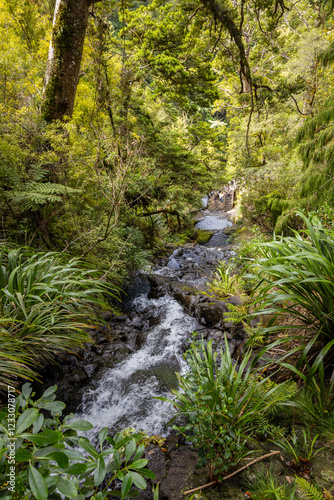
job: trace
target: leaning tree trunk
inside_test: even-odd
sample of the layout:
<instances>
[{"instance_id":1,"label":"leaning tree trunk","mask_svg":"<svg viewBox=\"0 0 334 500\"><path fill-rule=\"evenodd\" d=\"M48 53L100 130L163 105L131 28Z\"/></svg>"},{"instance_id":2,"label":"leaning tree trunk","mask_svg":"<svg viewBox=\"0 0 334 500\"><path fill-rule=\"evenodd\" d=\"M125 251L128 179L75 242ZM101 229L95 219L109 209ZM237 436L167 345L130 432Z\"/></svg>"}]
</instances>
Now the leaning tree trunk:
<instances>
[{"instance_id":1,"label":"leaning tree trunk","mask_svg":"<svg viewBox=\"0 0 334 500\"><path fill-rule=\"evenodd\" d=\"M62 120L66 116L71 116L73 111L75 97L79 76L85 36L88 20L89 6L100 0L56 0L51 41L49 50L46 74L45 78L44 99L42 107L42 115L45 120L49 122L58 119Z\"/></svg>"}]
</instances>

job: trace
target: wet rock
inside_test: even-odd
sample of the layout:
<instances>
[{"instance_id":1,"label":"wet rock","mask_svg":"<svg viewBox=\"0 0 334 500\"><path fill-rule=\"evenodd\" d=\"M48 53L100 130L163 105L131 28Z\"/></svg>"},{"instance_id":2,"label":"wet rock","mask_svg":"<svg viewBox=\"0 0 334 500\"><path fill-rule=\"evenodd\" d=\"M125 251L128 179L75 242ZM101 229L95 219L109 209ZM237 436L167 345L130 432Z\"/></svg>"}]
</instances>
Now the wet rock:
<instances>
[{"instance_id":1,"label":"wet rock","mask_svg":"<svg viewBox=\"0 0 334 500\"><path fill-rule=\"evenodd\" d=\"M154 472L155 478L151 483L156 484L161 483L166 476L167 472L167 459L165 454L158 445L149 445L145 451L145 458L149 461L147 466L150 470Z\"/></svg>"},{"instance_id":2,"label":"wet rock","mask_svg":"<svg viewBox=\"0 0 334 500\"><path fill-rule=\"evenodd\" d=\"M90 379L94 374L96 370L96 366L93 364L89 364L84 366L84 369L88 378Z\"/></svg>"},{"instance_id":3,"label":"wet rock","mask_svg":"<svg viewBox=\"0 0 334 500\"><path fill-rule=\"evenodd\" d=\"M222 326L224 322L224 314L228 311L227 307L225 303L221 301L217 302L209 303L208 302L200 303L195 306L194 312L195 316L201 323L211 327L218 326Z\"/></svg>"},{"instance_id":4,"label":"wet rock","mask_svg":"<svg viewBox=\"0 0 334 500\"><path fill-rule=\"evenodd\" d=\"M177 271L181 269L179 264L176 259L172 257L171 259L170 257L168 264L168 268L173 269L171 270L175 270Z\"/></svg>"},{"instance_id":5,"label":"wet rock","mask_svg":"<svg viewBox=\"0 0 334 500\"><path fill-rule=\"evenodd\" d=\"M109 321L111 320L113 315L111 311L104 311L100 313L101 318L105 321Z\"/></svg>"},{"instance_id":6,"label":"wet rock","mask_svg":"<svg viewBox=\"0 0 334 500\"><path fill-rule=\"evenodd\" d=\"M170 463L167 475L160 485L160 491L161 497L171 500L180 500L184 498L183 492L192 486L191 480L198 462L198 454L186 447L169 453L169 457Z\"/></svg>"},{"instance_id":7,"label":"wet rock","mask_svg":"<svg viewBox=\"0 0 334 500\"><path fill-rule=\"evenodd\" d=\"M68 377L67 381L69 385L73 385L77 386L77 385L81 386L83 384L87 382L87 374L83 369L79 368L75 368L75 369L71 371L71 377Z\"/></svg>"},{"instance_id":8,"label":"wet rock","mask_svg":"<svg viewBox=\"0 0 334 500\"><path fill-rule=\"evenodd\" d=\"M131 324L134 328L139 329L142 327L143 323L143 322L139 316L132 318Z\"/></svg>"},{"instance_id":9,"label":"wet rock","mask_svg":"<svg viewBox=\"0 0 334 500\"><path fill-rule=\"evenodd\" d=\"M114 316L113 321L115 321L119 323L125 322L127 320L127 316L125 314L122 314Z\"/></svg>"},{"instance_id":10,"label":"wet rock","mask_svg":"<svg viewBox=\"0 0 334 500\"><path fill-rule=\"evenodd\" d=\"M172 434L174 435L169 435L166 439L166 446L169 452L173 451L179 448L182 439L180 435L178 435Z\"/></svg>"}]
</instances>

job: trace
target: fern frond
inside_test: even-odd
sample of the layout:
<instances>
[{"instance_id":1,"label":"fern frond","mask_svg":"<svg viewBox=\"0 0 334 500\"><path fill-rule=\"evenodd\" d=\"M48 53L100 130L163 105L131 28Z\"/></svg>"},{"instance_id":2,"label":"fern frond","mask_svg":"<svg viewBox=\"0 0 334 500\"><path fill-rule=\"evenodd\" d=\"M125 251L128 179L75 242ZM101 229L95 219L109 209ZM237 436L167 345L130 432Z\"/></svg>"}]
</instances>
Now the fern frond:
<instances>
[{"instance_id":1,"label":"fern frond","mask_svg":"<svg viewBox=\"0 0 334 500\"><path fill-rule=\"evenodd\" d=\"M25 184L24 189L17 189L10 192L7 195L8 200L20 206L22 211L30 210L38 208L38 206L47 204L48 203L62 202L62 196L67 195L77 194L83 191L59 184L49 182L43 183L38 183L34 181L30 181Z\"/></svg>"},{"instance_id":2,"label":"fern frond","mask_svg":"<svg viewBox=\"0 0 334 500\"><path fill-rule=\"evenodd\" d=\"M325 498L322 492L309 482L303 478L296 478L296 482L299 487L304 495L305 500L325 500ZM332 496L328 498L333 498Z\"/></svg>"}]
</instances>

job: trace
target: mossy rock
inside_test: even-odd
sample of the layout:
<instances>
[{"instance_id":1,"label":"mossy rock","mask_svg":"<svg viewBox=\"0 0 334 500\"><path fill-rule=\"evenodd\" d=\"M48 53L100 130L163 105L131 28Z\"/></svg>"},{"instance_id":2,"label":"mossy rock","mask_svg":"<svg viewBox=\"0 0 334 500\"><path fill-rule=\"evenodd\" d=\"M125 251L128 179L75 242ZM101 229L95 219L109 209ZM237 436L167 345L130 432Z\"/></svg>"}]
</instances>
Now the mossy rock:
<instances>
[{"instance_id":1,"label":"mossy rock","mask_svg":"<svg viewBox=\"0 0 334 500\"><path fill-rule=\"evenodd\" d=\"M253 239L254 238L254 234L247 226L243 226L239 229L238 229L234 235L234 238L236 242L249 241Z\"/></svg>"},{"instance_id":2,"label":"mossy rock","mask_svg":"<svg viewBox=\"0 0 334 500\"><path fill-rule=\"evenodd\" d=\"M207 242L211 237L214 233L214 231L200 230L201 229L195 231L196 238L196 243L199 244L203 244Z\"/></svg>"},{"instance_id":3,"label":"mossy rock","mask_svg":"<svg viewBox=\"0 0 334 500\"><path fill-rule=\"evenodd\" d=\"M238 230L238 226L237 225L234 225L227 227L223 229L223 233L227 235L231 235L232 234Z\"/></svg>"}]
</instances>

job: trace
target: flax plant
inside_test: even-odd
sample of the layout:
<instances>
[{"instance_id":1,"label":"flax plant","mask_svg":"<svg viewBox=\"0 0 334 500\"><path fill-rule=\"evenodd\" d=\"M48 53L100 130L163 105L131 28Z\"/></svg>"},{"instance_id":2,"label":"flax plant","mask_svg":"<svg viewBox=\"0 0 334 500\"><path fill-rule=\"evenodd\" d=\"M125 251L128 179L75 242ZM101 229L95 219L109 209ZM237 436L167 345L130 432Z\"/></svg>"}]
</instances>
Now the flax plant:
<instances>
[{"instance_id":1,"label":"flax plant","mask_svg":"<svg viewBox=\"0 0 334 500\"><path fill-rule=\"evenodd\" d=\"M263 377L251 368L250 360L252 355L251 351L246 352L240 363L233 362L228 343L225 336L225 348L219 354L213 352L211 340L205 345L194 342L186 356L189 367L189 371L184 375L178 375L179 385L180 390L172 390L174 399L159 398L172 404L176 410L173 415L184 420L184 424L173 427L186 436L198 449L203 465L208 464L211 478L221 478L233 467L237 466L250 452L246 443L259 432L259 424L288 396L280 390L282 386L271 385L269 377Z\"/></svg>"},{"instance_id":2,"label":"flax plant","mask_svg":"<svg viewBox=\"0 0 334 500\"><path fill-rule=\"evenodd\" d=\"M116 290L104 281L99 280L99 273L95 270L89 269L76 259L72 259L66 262L63 255L54 252L33 254L24 249L16 249L8 250L3 246L0 257L0 379L5 385L19 376L30 379L37 377L33 365L52 360L56 352L70 352L91 339L85 330L94 323L98 308L108 307L103 293L115 294Z\"/></svg>"},{"instance_id":3,"label":"flax plant","mask_svg":"<svg viewBox=\"0 0 334 500\"><path fill-rule=\"evenodd\" d=\"M255 308L254 316L270 315L271 319L265 327L258 329L255 335L271 336L272 342L259 353L258 357L263 356L265 352L279 344L293 340L296 341L296 347L286 350L285 354L275 361L280 362L287 368L291 369L318 397L321 414L330 403L333 387L334 375L331 379L328 386L325 375L325 357L327 361L334 344L334 240L316 216L307 217L303 212L296 212L306 226L301 234L294 230L294 237L277 237L272 241L255 246L262 256L251 266L250 278L258 280L253 295L252 307ZM292 355L299 352L299 358L295 366L284 361ZM286 334L273 341L273 336L278 333ZM282 324L282 318L289 318L289 323ZM316 354L311 363L311 352Z\"/></svg>"}]
</instances>

